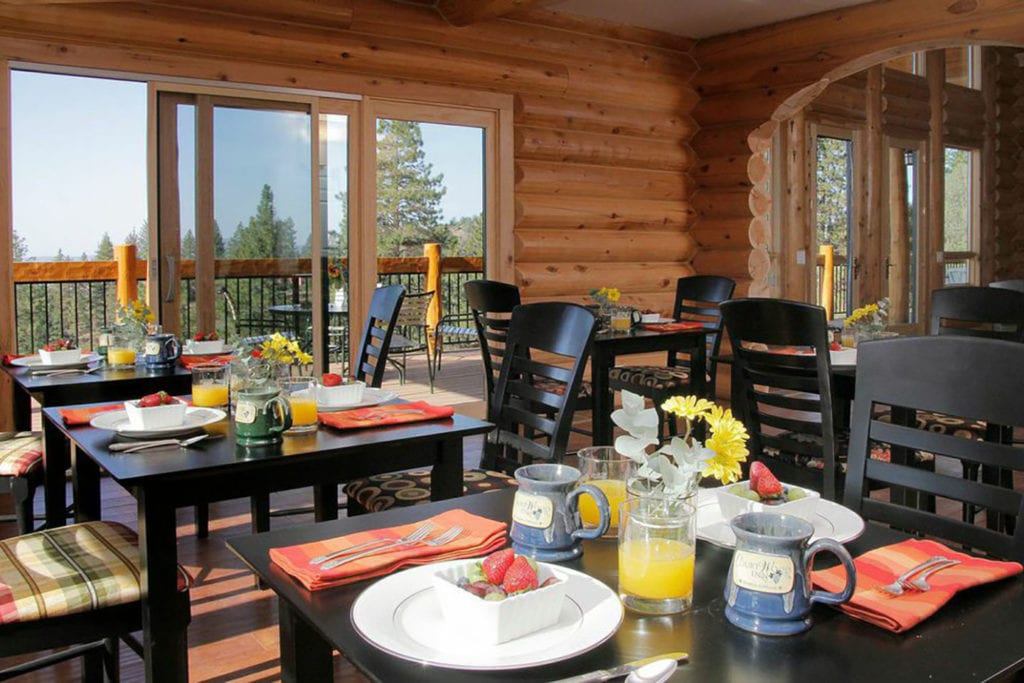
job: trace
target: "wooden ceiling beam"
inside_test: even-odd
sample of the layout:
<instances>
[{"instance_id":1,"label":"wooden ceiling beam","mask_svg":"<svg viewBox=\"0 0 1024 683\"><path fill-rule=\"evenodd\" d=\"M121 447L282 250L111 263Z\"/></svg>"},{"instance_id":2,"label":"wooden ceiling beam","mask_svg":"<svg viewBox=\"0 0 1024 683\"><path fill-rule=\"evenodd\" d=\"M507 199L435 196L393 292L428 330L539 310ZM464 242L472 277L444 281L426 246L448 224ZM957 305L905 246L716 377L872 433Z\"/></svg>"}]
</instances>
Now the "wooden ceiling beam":
<instances>
[{"instance_id":1,"label":"wooden ceiling beam","mask_svg":"<svg viewBox=\"0 0 1024 683\"><path fill-rule=\"evenodd\" d=\"M535 7L542 7L558 0L438 0L436 6L439 13L453 26L464 27L472 24L502 17L510 13Z\"/></svg>"},{"instance_id":2,"label":"wooden ceiling beam","mask_svg":"<svg viewBox=\"0 0 1024 683\"><path fill-rule=\"evenodd\" d=\"M138 0L143 4L173 7L184 7L223 14L273 20L288 23L336 29L349 29L352 23L353 11L352 0ZM31 2L44 2L53 0L27 0ZM9 2L12 0L0 0L0 2ZM56 0L65 2L70 0ZM19 2L24 0L13 0Z\"/></svg>"}]
</instances>

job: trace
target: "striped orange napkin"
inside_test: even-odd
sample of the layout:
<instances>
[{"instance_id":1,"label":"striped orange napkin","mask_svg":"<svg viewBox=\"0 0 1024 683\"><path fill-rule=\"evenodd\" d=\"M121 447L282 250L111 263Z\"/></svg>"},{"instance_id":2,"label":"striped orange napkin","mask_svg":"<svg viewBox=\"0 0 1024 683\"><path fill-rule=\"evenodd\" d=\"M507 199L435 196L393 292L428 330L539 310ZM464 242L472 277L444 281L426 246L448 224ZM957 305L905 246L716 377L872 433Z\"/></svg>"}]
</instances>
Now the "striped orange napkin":
<instances>
[{"instance_id":1,"label":"striped orange napkin","mask_svg":"<svg viewBox=\"0 0 1024 683\"><path fill-rule=\"evenodd\" d=\"M309 563L309 559L378 539L401 539L421 526L426 520L400 526L368 530L336 538L292 546L270 549L269 554L272 561L312 591L339 586L390 573L406 566L427 564L447 560L480 556L505 546L507 524L475 515L460 509L453 509L429 518L435 527L428 539L435 538L456 525L464 527L463 533L447 544L435 547L420 543L399 547L350 562L330 570L323 570Z\"/></svg>"},{"instance_id":2,"label":"striped orange napkin","mask_svg":"<svg viewBox=\"0 0 1024 683\"><path fill-rule=\"evenodd\" d=\"M900 543L875 549L855 559L857 582L855 593L848 603L842 605L838 608L853 617L897 633L908 631L935 613L959 591L978 585L1003 579L1021 573L1021 563L990 560L959 553L935 541L911 539ZM940 570L927 579L932 588L927 592L912 591L896 597L881 591L880 587L894 581L897 576L932 557L939 556L960 560L960 564ZM811 573L814 586L830 591L841 591L845 583L845 573L841 566Z\"/></svg>"},{"instance_id":3,"label":"striped orange napkin","mask_svg":"<svg viewBox=\"0 0 1024 683\"><path fill-rule=\"evenodd\" d=\"M123 409L124 405L122 401L121 403L83 408L63 408L58 411L67 426L76 426L89 424L91 420L96 414L112 410Z\"/></svg>"},{"instance_id":4,"label":"striped orange napkin","mask_svg":"<svg viewBox=\"0 0 1024 683\"><path fill-rule=\"evenodd\" d=\"M642 324L641 327L646 330L660 332L670 332L694 330L703 328L702 323L694 321L678 321L680 322L662 323L654 323Z\"/></svg>"},{"instance_id":5,"label":"striped orange napkin","mask_svg":"<svg viewBox=\"0 0 1024 683\"><path fill-rule=\"evenodd\" d=\"M454 414L454 410L448 406L436 406L424 401L384 405L351 410L318 414L319 421L323 424L342 430L358 429L448 418Z\"/></svg>"},{"instance_id":6,"label":"striped orange napkin","mask_svg":"<svg viewBox=\"0 0 1024 683\"><path fill-rule=\"evenodd\" d=\"M204 355L180 356L179 363L184 369L190 369L194 366L200 364L213 364L224 365L229 363L234 356L230 354L219 354L217 355Z\"/></svg>"}]
</instances>

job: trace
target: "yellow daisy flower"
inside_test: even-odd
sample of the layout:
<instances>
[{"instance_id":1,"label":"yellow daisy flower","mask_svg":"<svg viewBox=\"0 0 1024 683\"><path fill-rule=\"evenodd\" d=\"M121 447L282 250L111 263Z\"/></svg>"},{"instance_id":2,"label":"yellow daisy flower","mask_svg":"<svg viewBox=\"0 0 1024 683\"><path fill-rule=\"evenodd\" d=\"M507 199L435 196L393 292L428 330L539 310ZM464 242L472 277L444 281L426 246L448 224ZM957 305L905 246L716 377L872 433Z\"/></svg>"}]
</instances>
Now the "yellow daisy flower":
<instances>
[{"instance_id":1,"label":"yellow daisy flower","mask_svg":"<svg viewBox=\"0 0 1024 683\"><path fill-rule=\"evenodd\" d=\"M715 405L712 401L692 395L683 397L681 396L674 396L665 401L661 406L663 411L691 420L705 417Z\"/></svg>"}]
</instances>

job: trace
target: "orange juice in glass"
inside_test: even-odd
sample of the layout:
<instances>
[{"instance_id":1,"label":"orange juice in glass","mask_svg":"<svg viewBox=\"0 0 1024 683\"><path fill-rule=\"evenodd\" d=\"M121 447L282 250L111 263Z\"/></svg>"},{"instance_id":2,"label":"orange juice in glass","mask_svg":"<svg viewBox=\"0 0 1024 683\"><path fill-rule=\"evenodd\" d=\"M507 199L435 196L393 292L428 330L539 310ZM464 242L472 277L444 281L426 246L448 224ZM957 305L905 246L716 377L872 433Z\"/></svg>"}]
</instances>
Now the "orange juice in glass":
<instances>
[{"instance_id":1,"label":"orange juice in glass","mask_svg":"<svg viewBox=\"0 0 1024 683\"><path fill-rule=\"evenodd\" d=\"M647 614L672 614L688 610L692 604L693 593L696 532L696 496L675 499L640 497L629 498L620 505L620 517L618 560L620 597L625 607L636 612Z\"/></svg>"},{"instance_id":2,"label":"orange juice in glass","mask_svg":"<svg viewBox=\"0 0 1024 683\"><path fill-rule=\"evenodd\" d=\"M607 497L611 513L609 528L605 535L613 537L617 535L619 519L619 504L626 499L626 482L635 473L636 463L627 457L616 452L613 447L601 446L580 449L577 455L579 469L581 473L580 483L589 483L602 490ZM580 516L584 527L591 528L598 526L599 518L597 506L590 496L582 496L578 499Z\"/></svg>"},{"instance_id":3,"label":"orange juice in glass","mask_svg":"<svg viewBox=\"0 0 1024 683\"><path fill-rule=\"evenodd\" d=\"M295 435L309 433L314 431L318 428L317 407L313 378L302 376L283 378L278 381L283 396L287 398L291 407L292 415L292 427L285 434Z\"/></svg>"},{"instance_id":4,"label":"orange juice in glass","mask_svg":"<svg viewBox=\"0 0 1024 683\"><path fill-rule=\"evenodd\" d=\"M229 367L225 364L205 363L192 366L192 401L195 406L223 408L227 406L229 401Z\"/></svg>"},{"instance_id":5,"label":"orange juice in glass","mask_svg":"<svg viewBox=\"0 0 1024 683\"><path fill-rule=\"evenodd\" d=\"M113 346L107 348L107 362L110 367L115 368L125 368L134 367L136 359L136 351L130 348Z\"/></svg>"}]
</instances>

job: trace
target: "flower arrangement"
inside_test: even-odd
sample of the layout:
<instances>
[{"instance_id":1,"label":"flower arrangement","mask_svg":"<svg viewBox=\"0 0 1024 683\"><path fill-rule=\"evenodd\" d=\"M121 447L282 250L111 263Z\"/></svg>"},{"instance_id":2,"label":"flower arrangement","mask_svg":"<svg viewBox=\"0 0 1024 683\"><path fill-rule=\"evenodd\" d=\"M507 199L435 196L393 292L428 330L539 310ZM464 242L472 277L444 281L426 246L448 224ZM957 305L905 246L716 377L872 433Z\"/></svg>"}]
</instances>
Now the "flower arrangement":
<instances>
[{"instance_id":1,"label":"flower arrangement","mask_svg":"<svg viewBox=\"0 0 1024 683\"><path fill-rule=\"evenodd\" d=\"M155 316L146 303L140 299L136 299L127 305L118 304L115 313L115 319L119 324L136 326L148 331L150 325L155 322Z\"/></svg>"},{"instance_id":2,"label":"flower arrangement","mask_svg":"<svg viewBox=\"0 0 1024 683\"><path fill-rule=\"evenodd\" d=\"M330 284L335 287L340 287L344 286L347 278L346 267L344 263L339 259L328 259L327 270L328 279Z\"/></svg>"},{"instance_id":3,"label":"flower arrangement","mask_svg":"<svg viewBox=\"0 0 1024 683\"><path fill-rule=\"evenodd\" d=\"M291 366L312 364L313 357L302 350L297 341L289 339L276 331L275 333L252 349L231 361L231 370L232 374L231 385L233 391L275 382L279 378L289 374Z\"/></svg>"},{"instance_id":4,"label":"flower arrangement","mask_svg":"<svg viewBox=\"0 0 1024 683\"><path fill-rule=\"evenodd\" d=\"M850 327L857 339L869 339L878 336L884 329L888 321L890 301L887 297L874 303L868 304L854 310L844 321L844 326Z\"/></svg>"},{"instance_id":5,"label":"flower arrangement","mask_svg":"<svg viewBox=\"0 0 1024 683\"><path fill-rule=\"evenodd\" d=\"M297 341L285 337L276 331L270 338L260 343L258 347L250 352L250 356L260 362L273 367L296 365L307 365L313 362L312 356L302 350Z\"/></svg>"},{"instance_id":6,"label":"flower arrangement","mask_svg":"<svg viewBox=\"0 0 1024 683\"><path fill-rule=\"evenodd\" d=\"M618 303L621 297L620 289L614 288L601 287L590 291L590 296L599 304L603 307L607 307Z\"/></svg>"},{"instance_id":7,"label":"flower arrangement","mask_svg":"<svg viewBox=\"0 0 1024 683\"><path fill-rule=\"evenodd\" d=\"M637 475L627 485L634 493L662 495L669 497L686 497L694 492L700 477L712 477L727 485L741 478L741 463L750 455L746 444L749 437L746 428L734 417L729 409L723 409L711 401L694 396L672 397L661 405L663 412L684 418L686 422L686 433L680 437L673 437L668 444L651 453L647 449L658 444L658 416L654 408L645 408L644 398L625 390L622 394L623 407L612 414L613 422L628 433L615 440L615 450L638 463ZM711 433L703 444L692 437L692 427L697 420L703 420Z\"/></svg>"}]
</instances>

